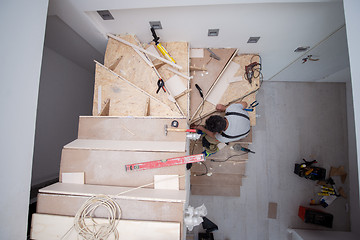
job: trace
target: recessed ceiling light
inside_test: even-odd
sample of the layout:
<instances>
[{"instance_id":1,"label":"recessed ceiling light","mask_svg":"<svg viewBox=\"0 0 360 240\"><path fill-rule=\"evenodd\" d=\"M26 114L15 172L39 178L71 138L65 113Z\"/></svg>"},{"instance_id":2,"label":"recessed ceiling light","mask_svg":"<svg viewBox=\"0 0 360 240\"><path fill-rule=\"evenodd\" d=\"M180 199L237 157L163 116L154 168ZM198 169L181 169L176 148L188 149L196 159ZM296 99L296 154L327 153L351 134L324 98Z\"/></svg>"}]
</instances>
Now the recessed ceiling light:
<instances>
[{"instance_id":1,"label":"recessed ceiling light","mask_svg":"<svg viewBox=\"0 0 360 240\"><path fill-rule=\"evenodd\" d=\"M219 29L208 29L208 36L218 36L219 32Z\"/></svg>"},{"instance_id":2,"label":"recessed ceiling light","mask_svg":"<svg viewBox=\"0 0 360 240\"><path fill-rule=\"evenodd\" d=\"M303 52L308 50L309 48L310 50L310 46L301 46L297 48L293 51L296 52Z\"/></svg>"},{"instance_id":3,"label":"recessed ceiling light","mask_svg":"<svg viewBox=\"0 0 360 240\"><path fill-rule=\"evenodd\" d=\"M114 20L114 18L110 12L108 11L110 10L101 10L97 11L100 16L101 16L103 20Z\"/></svg>"},{"instance_id":4,"label":"recessed ceiling light","mask_svg":"<svg viewBox=\"0 0 360 240\"><path fill-rule=\"evenodd\" d=\"M152 28L157 29L162 29L162 26L160 21L150 21L149 23Z\"/></svg>"},{"instance_id":5,"label":"recessed ceiling light","mask_svg":"<svg viewBox=\"0 0 360 240\"><path fill-rule=\"evenodd\" d=\"M248 43L257 43L260 38L261 37L250 37L247 42Z\"/></svg>"}]
</instances>

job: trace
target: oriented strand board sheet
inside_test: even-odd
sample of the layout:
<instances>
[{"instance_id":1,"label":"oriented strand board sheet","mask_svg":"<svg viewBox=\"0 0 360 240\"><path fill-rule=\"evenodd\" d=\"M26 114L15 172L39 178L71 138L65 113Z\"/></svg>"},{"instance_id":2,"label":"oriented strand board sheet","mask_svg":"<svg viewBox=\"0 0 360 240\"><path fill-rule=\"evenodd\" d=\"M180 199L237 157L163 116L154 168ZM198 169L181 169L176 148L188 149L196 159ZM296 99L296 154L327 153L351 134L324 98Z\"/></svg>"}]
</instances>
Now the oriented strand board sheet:
<instances>
[{"instance_id":1,"label":"oriented strand board sheet","mask_svg":"<svg viewBox=\"0 0 360 240\"><path fill-rule=\"evenodd\" d=\"M60 168L60 177L62 172L77 172L81 171L85 172L85 184L104 185L131 187L136 187L151 183L154 181L154 175L167 175L175 174L181 176L185 175L186 171L185 165L181 165L168 167L159 168L138 172L133 171L127 172L124 165L128 164L144 162L183 156L186 153L154 152L142 152L120 151L111 151L71 149L63 149L62 152ZM180 189L185 189L185 177L179 178ZM155 188L151 184L150 186L146 186L146 188Z\"/></svg>"},{"instance_id":2,"label":"oriented strand board sheet","mask_svg":"<svg viewBox=\"0 0 360 240\"><path fill-rule=\"evenodd\" d=\"M104 62L104 65L108 67L118 58L122 56L121 60L114 70L114 72L123 77L127 80L135 85L155 98L169 106L174 112L180 113L175 104L169 100L167 94L161 91L157 94L156 93L158 87L157 85L158 77L153 69L146 63L144 61L136 51L131 47L111 38L108 41ZM129 35L124 36L119 36L129 42L136 45L139 45L137 40L135 36ZM100 78L99 81L96 81L96 85L103 85L103 84ZM107 92L104 92L102 97L107 98ZM169 114L161 114L163 116ZM120 106L123 107L123 106L120 102ZM110 109L111 112L111 106Z\"/></svg>"},{"instance_id":3,"label":"oriented strand board sheet","mask_svg":"<svg viewBox=\"0 0 360 240\"><path fill-rule=\"evenodd\" d=\"M61 182L64 183L71 183L80 184L84 184L84 178L85 180L84 174L85 176L84 172L65 172L61 173Z\"/></svg>"},{"instance_id":4,"label":"oriented strand board sheet","mask_svg":"<svg viewBox=\"0 0 360 240\"><path fill-rule=\"evenodd\" d=\"M214 173L210 176L205 175L203 176L194 176L194 174L191 175L190 181L191 185L210 185L215 186L232 185L236 185L241 186L242 182L242 179L243 175L239 174L230 174L218 173ZM202 172L197 173L200 174L204 172Z\"/></svg>"},{"instance_id":5,"label":"oriented strand board sheet","mask_svg":"<svg viewBox=\"0 0 360 240\"><path fill-rule=\"evenodd\" d=\"M104 194L117 199L130 199L141 200L154 201L177 202L185 202L186 196L186 192L183 190L176 191L170 190L148 189L142 188L139 189L113 186L91 185L86 184L82 185L78 184L56 183L41 189L40 188L39 193L58 194L70 195L85 196L92 196L102 194Z\"/></svg>"},{"instance_id":6,"label":"oriented strand board sheet","mask_svg":"<svg viewBox=\"0 0 360 240\"><path fill-rule=\"evenodd\" d=\"M204 95L205 96L227 63L230 58L236 50L235 48L225 48L223 49L211 49L215 54L221 58L219 61L212 58L210 58L210 53L205 50L204 53L204 58L195 58L191 59L191 63L190 66L205 68L208 70L206 71L192 71L190 75L194 77L191 81L191 89L193 89L190 94L191 101L190 106L190 116L193 116L195 111L201 103L202 100L194 84L198 84L202 90Z\"/></svg>"},{"instance_id":7,"label":"oriented strand board sheet","mask_svg":"<svg viewBox=\"0 0 360 240\"><path fill-rule=\"evenodd\" d=\"M241 81L230 83L227 89L223 95L219 103L226 105L235 100L255 90L259 87L259 78L254 78L251 86L248 81L243 78ZM244 76L245 70L245 66L249 64L251 60L254 61L259 62L259 57L251 54L242 55L236 56L232 61L240 65L240 69L234 76ZM198 124L200 120L200 112L202 119L205 119L213 113L215 113L215 105L207 101L205 101L202 112L200 111L198 112L192 121L192 123L196 122ZM256 125L256 110L252 111L254 112L249 112L250 122L251 127ZM243 99L249 104L256 100L256 93L255 93Z\"/></svg>"},{"instance_id":8,"label":"oriented strand board sheet","mask_svg":"<svg viewBox=\"0 0 360 240\"><path fill-rule=\"evenodd\" d=\"M191 194L194 195L198 195L217 196L223 196L240 197L240 186L236 185L219 186L205 185L191 185Z\"/></svg>"},{"instance_id":9,"label":"oriented strand board sheet","mask_svg":"<svg viewBox=\"0 0 360 240\"><path fill-rule=\"evenodd\" d=\"M72 142L64 146L64 148L69 149L79 149L102 150L107 150L130 151L139 151L160 152L185 152L185 148L186 142L179 142L171 141L173 142L161 141L128 141L106 140L84 139L77 139Z\"/></svg>"},{"instance_id":10,"label":"oriented strand board sheet","mask_svg":"<svg viewBox=\"0 0 360 240\"><path fill-rule=\"evenodd\" d=\"M122 219L127 220L139 220L158 221L181 222L183 221L183 211L184 205L183 203L169 202L147 201L130 199L114 199L119 205L122 211ZM76 196L52 194L45 194L41 193L38 194L37 209L36 208L37 213L50 214L69 216L75 216L80 207L91 197L83 196ZM107 211L103 209L99 209L94 213L94 217L104 218L107 217Z\"/></svg>"},{"instance_id":11,"label":"oriented strand board sheet","mask_svg":"<svg viewBox=\"0 0 360 240\"><path fill-rule=\"evenodd\" d=\"M125 220L120 220L118 223L116 228L119 235L119 239L124 239L141 240L145 239L150 240L179 240L180 236L180 223L160 222L143 221ZM39 214L33 214L32 218L31 239L42 240L46 240L53 239L51 240L61 239L72 227L74 223L74 218L72 217L51 215ZM79 239L77 232L73 229L70 233L66 235L66 239L73 240ZM105 224L109 222L106 218L96 218L95 221L99 224ZM109 240L115 239L114 235L110 235Z\"/></svg>"},{"instance_id":12,"label":"oriented strand board sheet","mask_svg":"<svg viewBox=\"0 0 360 240\"><path fill-rule=\"evenodd\" d=\"M140 141L186 141L186 132L169 132L165 136L165 125L171 126L171 121L176 120L179 124L179 128L187 128L187 118L164 118L142 117L103 117L81 116L79 119L79 123L78 138L81 139L115 140Z\"/></svg>"},{"instance_id":13,"label":"oriented strand board sheet","mask_svg":"<svg viewBox=\"0 0 360 240\"><path fill-rule=\"evenodd\" d=\"M160 189L175 190L179 190L179 179L178 175L154 175L154 189Z\"/></svg>"},{"instance_id":14,"label":"oriented strand board sheet","mask_svg":"<svg viewBox=\"0 0 360 240\"><path fill-rule=\"evenodd\" d=\"M205 163L207 168L208 168L208 172L214 173L235 174L245 175L246 166L247 162L217 162L207 161L203 163ZM193 163L191 170L192 173L198 172L196 173L206 172L206 169L204 165L199 163Z\"/></svg>"},{"instance_id":15,"label":"oriented strand board sheet","mask_svg":"<svg viewBox=\"0 0 360 240\"><path fill-rule=\"evenodd\" d=\"M178 65L179 65L183 68L181 70L177 69L177 71L189 77L189 44L186 42L170 42L166 43L161 43L165 48L174 59ZM176 74L168 69L170 65L166 64L158 68L159 73L165 82L166 86L166 81ZM189 96L189 93L176 99L180 107L185 114L188 115ZM189 84L188 80L181 77L180 79L186 87L188 89Z\"/></svg>"},{"instance_id":16,"label":"oriented strand board sheet","mask_svg":"<svg viewBox=\"0 0 360 240\"><path fill-rule=\"evenodd\" d=\"M140 90L114 75L96 63L95 82L93 104L93 115L98 115L98 107L99 95L103 106L108 99L110 99L109 110L109 116L143 116L146 103L149 96L145 94ZM166 105L166 103L162 103L151 98L150 101L150 115L157 116L180 116L181 114L176 111L172 111L171 107Z\"/></svg>"},{"instance_id":17,"label":"oriented strand board sheet","mask_svg":"<svg viewBox=\"0 0 360 240\"><path fill-rule=\"evenodd\" d=\"M236 74L240 67L240 65L232 61L222 75L206 99L206 101L207 101L215 105L218 104L226 91L230 83L238 81L242 78L233 76Z\"/></svg>"}]
</instances>

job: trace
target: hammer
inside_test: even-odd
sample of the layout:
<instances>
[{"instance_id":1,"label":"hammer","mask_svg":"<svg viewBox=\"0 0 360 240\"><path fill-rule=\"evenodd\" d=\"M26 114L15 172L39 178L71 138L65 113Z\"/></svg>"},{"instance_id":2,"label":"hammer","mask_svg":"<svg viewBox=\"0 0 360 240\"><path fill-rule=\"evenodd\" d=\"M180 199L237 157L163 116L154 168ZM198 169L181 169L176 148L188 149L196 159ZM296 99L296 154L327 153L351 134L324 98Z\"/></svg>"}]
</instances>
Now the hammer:
<instances>
[{"instance_id":1,"label":"hammer","mask_svg":"<svg viewBox=\"0 0 360 240\"><path fill-rule=\"evenodd\" d=\"M165 132L165 136L167 136L167 134L169 131L174 132L189 132L196 133L196 129L184 129L172 128L168 128L168 127L167 123L164 127Z\"/></svg>"}]
</instances>

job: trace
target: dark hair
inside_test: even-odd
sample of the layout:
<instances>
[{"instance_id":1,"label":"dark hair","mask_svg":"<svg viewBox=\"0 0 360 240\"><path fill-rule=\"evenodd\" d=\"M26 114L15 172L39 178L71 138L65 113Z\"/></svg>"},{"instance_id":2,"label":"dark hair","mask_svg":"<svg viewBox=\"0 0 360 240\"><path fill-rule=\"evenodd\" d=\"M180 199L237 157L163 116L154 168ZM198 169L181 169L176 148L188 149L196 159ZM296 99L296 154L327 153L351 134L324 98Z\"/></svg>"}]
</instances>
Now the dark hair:
<instances>
[{"instance_id":1,"label":"dark hair","mask_svg":"<svg viewBox=\"0 0 360 240\"><path fill-rule=\"evenodd\" d=\"M216 132L219 133L226 129L226 120L222 117L218 115L214 115L210 117L206 120L205 127L206 129L212 132Z\"/></svg>"}]
</instances>

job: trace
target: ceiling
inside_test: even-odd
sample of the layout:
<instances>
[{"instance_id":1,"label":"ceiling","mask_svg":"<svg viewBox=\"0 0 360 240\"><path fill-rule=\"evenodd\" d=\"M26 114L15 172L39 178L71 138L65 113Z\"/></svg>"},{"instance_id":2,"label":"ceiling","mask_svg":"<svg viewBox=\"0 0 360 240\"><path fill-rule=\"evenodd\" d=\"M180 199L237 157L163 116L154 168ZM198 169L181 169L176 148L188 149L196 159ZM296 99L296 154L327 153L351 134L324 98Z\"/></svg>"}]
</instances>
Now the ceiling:
<instances>
[{"instance_id":1,"label":"ceiling","mask_svg":"<svg viewBox=\"0 0 360 240\"><path fill-rule=\"evenodd\" d=\"M286 75L281 78L279 72L286 68L287 75L291 76L300 71L306 71L310 64L303 65L293 64L287 67L291 63L302 56L302 53L295 53L294 49L300 46L308 46L322 50L315 54L319 55L321 67L308 69L315 74L307 81L316 81L348 67L348 59L345 30L332 34L345 24L342 0L296 1L281 1L259 0L255 1L235 0L211 0L207 1L195 0L174 1L156 0L121 1L109 0L100 1L92 0L49 0L49 15L56 15L100 53L104 54L107 42L106 33L121 34L134 34L143 42L150 42L152 38L149 26L149 21L161 21L163 29L157 31L161 41L188 41L192 47L235 47L239 49L239 53L258 53L262 56L264 79L287 81ZM95 10L110 10L115 19L106 21L101 19ZM220 28L219 37L207 37L208 28ZM248 44L247 39L252 36L261 36L258 44ZM338 54L340 49L343 54Z\"/></svg>"}]
</instances>

